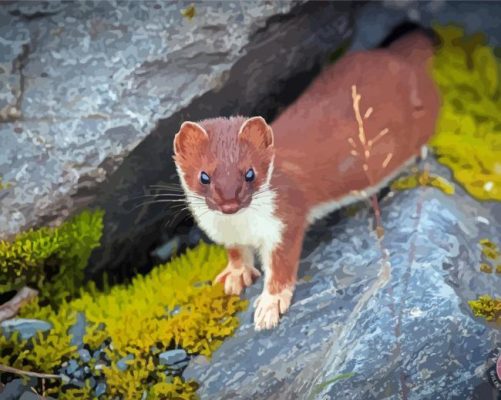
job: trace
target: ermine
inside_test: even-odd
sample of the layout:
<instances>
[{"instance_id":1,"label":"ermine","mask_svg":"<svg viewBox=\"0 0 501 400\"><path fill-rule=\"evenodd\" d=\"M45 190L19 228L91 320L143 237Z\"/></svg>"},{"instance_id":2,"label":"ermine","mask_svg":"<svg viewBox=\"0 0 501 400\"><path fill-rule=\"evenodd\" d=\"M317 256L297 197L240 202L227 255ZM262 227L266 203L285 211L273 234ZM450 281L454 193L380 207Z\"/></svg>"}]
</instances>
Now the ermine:
<instances>
[{"instance_id":1,"label":"ermine","mask_svg":"<svg viewBox=\"0 0 501 400\"><path fill-rule=\"evenodd\" d=\"M259 255L264 275L264 289L255 302L254 324L256 330L274 328L291 304L305 232L311 223L338 208L376 193L418 156L422 147L433 133L439 107L439 96L429 72L433 48L431 40L424 33L412 32L385 48L350 53L323 71L296 101L270 125L261 117L237 117L208 119L198 122L183 122L174 139L174 160L188 205L197 223L214 242L224 245L228 253L228 265L214 281L223 284L226 293L238 295L262 274L254 266L254 254Z\"/></svg>"}]
</instances>

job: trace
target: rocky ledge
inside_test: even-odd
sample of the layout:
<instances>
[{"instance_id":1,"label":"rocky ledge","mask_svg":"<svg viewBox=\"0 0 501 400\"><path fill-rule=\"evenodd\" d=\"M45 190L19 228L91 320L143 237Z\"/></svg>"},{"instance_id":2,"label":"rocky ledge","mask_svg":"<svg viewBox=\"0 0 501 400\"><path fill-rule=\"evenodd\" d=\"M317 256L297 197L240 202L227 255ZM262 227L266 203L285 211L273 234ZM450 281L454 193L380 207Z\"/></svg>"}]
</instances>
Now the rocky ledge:
<instances>
[{"instance_id":1,"label":"rocky ledge","mask_svg":"<svg viewBox=\"0 0 501 400\"><path fill-rule=\"evenodd\" d=\"M455 195L449 196L437 189L420 187L409 191L390 193L381 203L385 233L383 245L389 255L389 265L385 265L372 226L373 217L369 208L363 208L354 215L332 223L339 215L315 225L308 234L301 263L299 281L292 305L276 330L255 333L252 322L252 307L241 315L242 325L234 337L226 341L210 361L200 358L193 359L183 375L201 382L200 398L235 399L356 399L495 398L496 389L489 381L489 372L501 347L501 330L473 317L467 302L483 294L501 297L501 275L480 273L481 253L479 239L501 237L501 203L476 202L457 186ZM448 171L430 159L432 173L450 179ZM262 288L262 281L244 295L252 303Z\"/></svg>"}]
</instances>

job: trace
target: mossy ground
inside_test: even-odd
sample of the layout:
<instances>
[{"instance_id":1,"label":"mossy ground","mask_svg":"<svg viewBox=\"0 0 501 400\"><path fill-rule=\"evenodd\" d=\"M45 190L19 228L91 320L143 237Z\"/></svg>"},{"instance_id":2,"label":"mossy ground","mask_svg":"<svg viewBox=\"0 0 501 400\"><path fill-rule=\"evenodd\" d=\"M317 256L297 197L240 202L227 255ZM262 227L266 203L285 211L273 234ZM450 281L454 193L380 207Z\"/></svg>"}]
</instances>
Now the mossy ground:
<instances>
[{"instance_id":1,"label":"mossy ground","mask_svg":"<svg viewBox=\"0 0 501 400\"><path fill-rule=\"evenodd\" d=\"M21 340L18 335L0 336L0 363L24 370L58 374L61 364L72 359L79 360L76 346L71 345L70 327L76 323L78 313L83 313L87 321L87 330L83 340L85 348L91 351L106 342L109 365L99 368L91 363L92 375L106 379L107 391L100 398L140 399L147 392L147 399L190 399L196 397L196 382L186 382L158 363L158 354L169 349L182 348L190 354L210 355L238 326L236 313L246 308L246 303L235 296L226 296L221 285L212 286L211 281L226 264L226 253L222 248L202 243L182 256L155 268L146 276L137 276L128 284L117 285L99 290L92 284L82 285L83 271L91 251L99 242L102 226L102 212L86 212L57 228L44 228L20 234L13 242L0 242L0 275L3 290L17 288L26 285L35 285L42 295L35 301L22 308L21 317L40 319L50 322L53 327L49 332L39 333L29 340ZM75 388L56 380L45 382L46 393L59 398L78 398L87 399L95 397L88 380L84 388ZM134 356L125 372L116 366L119 360L130 354ZM52 268L57 265L52 281L46 278L47 264ZM56 296L57 304L50 298L52 294Z\"/></svg>"},{"instance_id":2,"label":"mossy ground","mask_svg":"<svg viewBox=\"0 0 501 400\"><path fill-rule=\"evenodd\" d=\"M469 301L469 304L475 316L484 318L488 321L492 322L501 323L501 298L494 298L488 295L482 295L484 296L479 296L477 300Z\"/></svg>"},{"instance_id":3,"label":"mossy ground","mask_svg":"<svg viewBox=\"0 0 501 400\"><path fill-rule=\"evenodd\" d=\"M433 76L439 87L443 102L436 132L430 143L441 163L451 168L455 179L474 197L481 200L501 200L501 112L500 63L495 54L495 50L487 45L485 37L481 34L467 36L461 28L454 26L438 26L434 28L441 39L441 45L435 56L433 64Z\"/></svg>"}]
</instances>

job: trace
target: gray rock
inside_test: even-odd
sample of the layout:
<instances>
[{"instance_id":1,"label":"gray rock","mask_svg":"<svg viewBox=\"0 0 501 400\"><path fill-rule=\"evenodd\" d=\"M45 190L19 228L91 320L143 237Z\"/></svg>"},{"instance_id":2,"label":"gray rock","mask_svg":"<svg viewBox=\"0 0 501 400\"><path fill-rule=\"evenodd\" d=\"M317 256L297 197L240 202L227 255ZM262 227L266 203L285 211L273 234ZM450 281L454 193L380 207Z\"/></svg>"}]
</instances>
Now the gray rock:
<instances>
[{"instance_id":1,"label":"gray rock","mask_svg":"<svg viewBox=\"0 0 501 400\"><path fill-rule=\"evenodd\" d=\"M5 400L18 400L26 388L21 379L14 379L6 384L4 388L0 392L0 399Z\"/></svg>"},{"instance_id":2,"label":"gray rock","mask_svg":"<svg viewBox=\"0 0 501 400\"><path fill-rule=\"evenodd\" d=\"M372 48L378 45L386 37L389 29L407 21L413 21L424 27L430 27L434 24L460 24L470 34L481 32L485 33L491 46L497 47L501 46L501 26L498 21L501 10L501 2L481 2L461 1L457 2L444 0L422 1L409 0L405 1L395 0L386 0L379 2L368 2L365 6L360 8L356 16L356 26L352 41L351 49L356 50Z\"/></svg>"},{"instance_id":3,"label":"gray rock","mask_svg":"<svg viewBox=\"0 0 501 400\"><path fill-rule=\"evenodd\" d=\"M76 387L81 388L85 387L85 382L84 382L79 378L74 378L70 380L69 384Z\"/></svg>"},{"instance_id":4,"label":"gray rock","mask_svg":"<svg viewBox=\"0 0 501 400\"><path fill-rule=\"evenodd\" d=\"M176 349L174 350L170 350L159 354L159 361L161 365L167 365L171 366L186 360L188 357L186 351L182 349Z\"/></svg>"},{"instance_id":5,"label":"gray rock","mask_svg":"<svg viewBox=\"0 0 501 400\"><path fill-rule=\"evenodd\" d=\"M17 399L20 400L40 400L41 397L40 394L35 393L31 390L27 390ZM44 395L44 399L50 400L54 400L54 398L52 397L45 397Z\"/></svg>"},{"instance_id":6,"label":"gray rock","mask_svg":"<svg viewBox=\"0 0 501 400\"><path fill-rule=\"evenodd\" d=\"M128 355L119 360L116 365L121 371L125 371L128 367L127 361L130 361L134 359L134 355L130 354L128 354Z\"/></svg>"},{"instance_id":7,"label":"gray rock","mask_svg":"<svg viewBox=\"0 0 501 400\"><path fill-rule=\"evenodd\" d=\"M92 358L89 351L85 349L82 349L78 351L80 358L84 363L88 363L91 359Z\"/></svg>"},{"instance_id":8,"label":"gray rock","mask_svg":"<svg viewBox=\"0 0 501 400\"><path fill-rule=\"evenodd\" d=\"M6 320L0 323L0 329L4 335L9 336L15 332L19 332L20 338L26 340L36 335L37 332L44 332L49 330L53 327L51 324L45 321L33 319L16 318L14 319Z\"/></svg>"},{"instance_id":9,"label":"gray rock","mask_svg":"<svg viewBox=\"0 0 501 400\"><path fill-rule=\"evenodd\" d=\"M300 268L300 275L292 306L275 330L256 333L252 323L252 306L240 316L242 324L234 337L225 341L210 362L192 361L182 376L201 382L200 398L234 399L365 399L486 398L481 395L489 383L486 371L492 364L492 352L501 347L501 331L472 316L467 301L487 293L501 298L501 285L498 277L479 272L480 252L478 240L487 237L497 241L501 236L501 202L477 202L456 185L456 195L448 196L434 188L419 188L386 197L381 204L385 235L383 244L389 253L390 268L385 268L371 227L373 215L366 207L351 217L341 218L337 224L333 223L338 214L315 225L307 236ZM261 290L262 280L244 294L251 304ZM450 180L449 171L430 160L433 172Z\"/></svg>"},{"instance_id":10,"label":"gray rock","mask_svg":"<svg viewBox=\"0 0 501 400\"><path fill-rule=\"evenodd\" d=\"M187 360L185 360L172 365L169 365L169 369L172 370L177 371L181 370L189 365L189 361Z\"/></svg>"},{"instance_id":11,"label":"gray rock","mask_svg":"<svg viewBox=\"0 0 501 400\"><path fill-rule=\"evenodd\" d=\"M101 382L96 386L94 393L95 392L96 397L98 397L106 393L106 391L107 387L105 383Z\"/></svg>"},{"instance_id":12,"label":"gray rock","mask_svg":"<svg viewBox=\"0 0 501 400\"><path fill-rule=\"evenodd\" d=\"M91 388L95 388L97 384L97 382L95 378L94 377L90 377L89 379L89 383Z\"/></svg>"},{"instance_id":13,"label":"gray rock","mask_svg":"<svg viewBox=\"0 0 501 400\"><path fill-rule=\"evenodd\" d=\"M69 329L69 333L71 337L70 341L71 345L81 347L83 346L83 338L85 334L86 328L86 321L84 313L79 312L77 316L77 322Z\"/></svg>"},{"instance_id":14,"label":"gray rock","mask_svg":"<svg viewBox=\"0 0 501 400\"><path fill-rule=\"evenodd\" d=\"M1 74L0 110L18 110L0 124L0 176L12 186L0 191L0 237L5 238L31 226L57 223L85 206L102 206L107 213L102 252L96 252L91 272L122 267L129 275L131 262L137 267L147 263L148 253L144 250L153 248L162 227L171 232L179 221L179 217L162 204L146 204L134 209L142 201L132 198L142 194L153 184L177 181L172 159L172 139L182 120L240 113L250 115L260 114L270 117L283 105L291 102L314 75L320 63L351 34L352 3L306 3L302 0L288 2L196 2L196 15L191 21L180 14L185 5L177 2L131 1L68 2L51 1L51 11L41 11L37 2L13 2L0 7L1 62L8 74ZM142 246L129 246L132 241Z\"/></svg>"},{"instance_id":15,"label":"gray rock","mask_svg":"<svg viewBox=\"0 0 501 400\"><path fill-rule=\"evenodd\" d=\"M70 360L69 360L67 368L66 366L66 371L67 375L71 376L76 372L79 367L79 365L76 360L72 359Z\"/></svg>"}]
</instances>

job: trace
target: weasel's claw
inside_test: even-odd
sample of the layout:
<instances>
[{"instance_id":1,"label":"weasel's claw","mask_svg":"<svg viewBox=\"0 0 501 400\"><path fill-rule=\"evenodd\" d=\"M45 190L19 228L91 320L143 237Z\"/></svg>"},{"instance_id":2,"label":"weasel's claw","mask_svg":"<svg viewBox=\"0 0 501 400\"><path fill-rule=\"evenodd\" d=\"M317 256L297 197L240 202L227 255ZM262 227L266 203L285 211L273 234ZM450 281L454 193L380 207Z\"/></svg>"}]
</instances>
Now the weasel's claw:
<instances>
[{"instance_id":1,"label":"weasel's claw","mask_svg":"<svg viewBox=\"0 0 501 400\"><path fill-rule=\"evenodd\" d=\"M225 293L229 295L239 295L243 291L245 287L251 286L254 280L262 275L257 269L251 266L246 266L238 268L228 265L214 280L213 284L220 283L224 285Z\"/></svg>"},{"instance_id":2,"label":"weasel's claw","mask_svg":"<svg viewBox=\"0 0 501 400\"><path fill-rule=\"evenodd\" d=\"M265 291L255 300L254 305L256 308L254 316L254 323L256 332L266 329L271 329L277 326L280 318L280 314L284 314L290 306L293 292L289 289L285 289L277 294L273 295Z\"/></svg>"}]
</instances>

